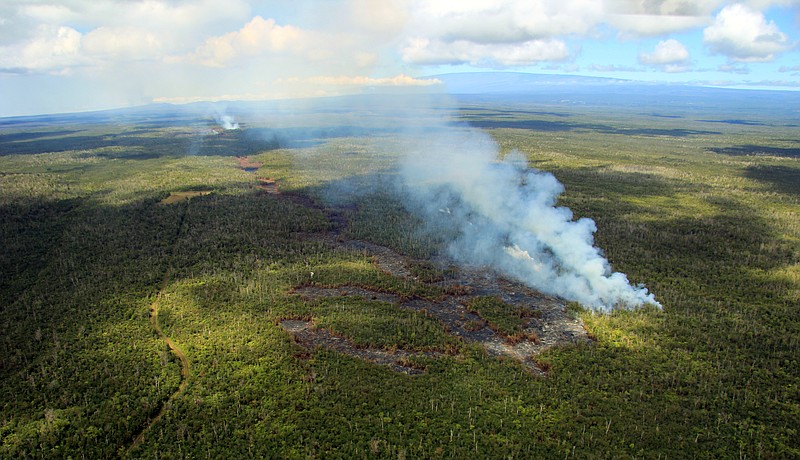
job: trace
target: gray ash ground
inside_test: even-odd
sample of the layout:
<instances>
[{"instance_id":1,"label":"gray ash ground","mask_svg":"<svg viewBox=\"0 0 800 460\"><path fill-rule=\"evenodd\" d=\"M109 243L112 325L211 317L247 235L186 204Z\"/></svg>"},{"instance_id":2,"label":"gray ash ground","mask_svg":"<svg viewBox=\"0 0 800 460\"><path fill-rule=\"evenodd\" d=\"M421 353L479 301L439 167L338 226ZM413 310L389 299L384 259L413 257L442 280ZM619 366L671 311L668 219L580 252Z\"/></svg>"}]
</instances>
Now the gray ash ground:
<instances>
[{"instance_id":1,"label":"gray ash ground","mask_svg":"<svg viewBox=\"0 0 800 460\"><path fill-rule=\"evenodd\" d=\"M404 299L397 295L351 286L328 288L310 286L296 289L294 293L306 298L357 296L369 300L390 303L398 307L422 312L437 319L448 332L467 342L480 343L491 355L515 359L534 374L544 375L545 371L537 365L535 357L544 350L555 346L589 342L589 338L580 319L569 314L563 301L537 292L517 282L502 278L484 267L462 267L447 271L447 278L436 284L458 294L446 295L436 300L418 298ZM397 371L415 375L423 371L400 364L406 359L424 354L400 350L368 350L357 348L345 338L333 336L329 331L314 328L313 322L285 320L280 325L302 346L310 351L321 346L380 364L388 365ZM516 343L510 343L507 337L492 330L484 319L467 308L469 300L481 296L494 296L513 306L531 311L523 333L523 339ZM336 247L363 252L371 256L378 269L397 277L412 278L411 266L414 261L385 247L363 241L343 240L338 233L315 236Z\"/></svg>"}]
</instances>

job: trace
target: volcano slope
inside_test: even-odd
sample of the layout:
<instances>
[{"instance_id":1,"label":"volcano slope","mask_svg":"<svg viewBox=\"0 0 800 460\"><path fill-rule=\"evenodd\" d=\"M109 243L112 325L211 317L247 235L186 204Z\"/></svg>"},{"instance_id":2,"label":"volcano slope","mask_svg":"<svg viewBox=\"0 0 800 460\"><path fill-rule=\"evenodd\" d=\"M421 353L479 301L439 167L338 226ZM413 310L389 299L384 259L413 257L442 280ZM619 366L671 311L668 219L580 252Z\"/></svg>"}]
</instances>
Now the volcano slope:
<instances>
[{"instance_id":1,"label":"volcano slope","mask_svg":"<svg viewBox=\"0 0 800 460\"><path fill-rule=\"evenodd\" d=\"M597 314L541 296L475 267L454 267L431 251L440 242L419 240L413 229L420 224L397 202L378 195L359 194L357 203L340 207L324 204L341 178L362 179L375 140L326 130L324 136L281 148L250 136L255 124L205 139L197 119L87 120L76 118L3 121L0 139L0 308L0 457L63 458L200 458L387 458L740 457L791 458L800 455L796 428L799 424L798 260L800 232L797 158L783 155L798 143L795 122L764 115L748 125L702 121L731 119L732 115L694 108L654 114L570 105L548 107L546 112L520 101L466 101L462 116L483 123L505 152L516 148L535 166L554 173L567 188L559 203L597 222L596 241L616 269L653 290L665 308ZM578 335L546 350L551 307L574 326L584 323L590 342ZM192 376L181 393L181 364L150 324L149 311L157 297L159 328L187 356ZM737 146L759 146L757 155L742 155ZM526 346L522 360L509 352ZM378 141L395 146L390 132ZM739 118L756 117L743 109Z\"/></svg>"}]
</instances>

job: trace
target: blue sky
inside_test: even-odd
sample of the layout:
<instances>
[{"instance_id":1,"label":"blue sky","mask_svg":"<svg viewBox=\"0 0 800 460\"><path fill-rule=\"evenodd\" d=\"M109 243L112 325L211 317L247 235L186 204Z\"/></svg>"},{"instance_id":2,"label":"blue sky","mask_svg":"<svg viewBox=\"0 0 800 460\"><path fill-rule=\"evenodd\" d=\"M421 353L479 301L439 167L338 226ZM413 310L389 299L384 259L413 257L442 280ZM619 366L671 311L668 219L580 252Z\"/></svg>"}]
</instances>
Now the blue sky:
<instances>
[{"instance_id":1,"label":"blue sky","mask_svg":"<svg viewBox=\"0 0 800 460\"><path fill-rule=\"evenodd\" d=\"M800 90L800 0L542 0L61 0L7 0L0 2L0 116L88 110L160 102L236 99L244 100L323 96L358 92L365 87L398 86L436 86L436 81L424 77L442 73L480 71L505 71L570 74L701 85Z\"/></svg>"}]
</instances>

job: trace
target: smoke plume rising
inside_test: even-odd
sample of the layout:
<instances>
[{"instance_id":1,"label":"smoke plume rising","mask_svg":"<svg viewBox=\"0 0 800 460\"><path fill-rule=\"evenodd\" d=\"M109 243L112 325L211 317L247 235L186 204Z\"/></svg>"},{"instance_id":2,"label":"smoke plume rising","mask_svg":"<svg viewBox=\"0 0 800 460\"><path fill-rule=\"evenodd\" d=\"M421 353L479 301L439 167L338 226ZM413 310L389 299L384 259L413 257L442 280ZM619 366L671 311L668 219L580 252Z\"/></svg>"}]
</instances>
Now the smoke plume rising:
<instances>
[{"instance_id":1,"label":"smoke plume rising","mask_svg":"<svg viewBox=\"0 0 800 460\"><path fill-rule=\"evenodd\" d=\"M298 148L295 158L299 168L310 174L329 176L323 199L333 206L356 204L364 197L375 193L392 195L412 214L423 222L420 237L423 241L441 241L447 256L459 264L489 267L500 274L517 280L539 291L573 301L598 311L639 307L645 304L661 306L644 286L631 286L625 274L614 271L594 243L595 222L587 217L575 220L571 210L556 204L564 188L552 174L529 168L527 158L513 152L501 158L498 145L488 134L457 122L458 102L442 94L408 93L322 100L291 119L324 124L325 128L305 132L320 147ZM284 130L285 134L301 147L301 130ZM329 143L347 146L331 161Z\"/></svg>"},{"instance_id":2,"label":"smoke plume rising","mask_svg":"<svg viewBox=\"0 0 800 460\"><path fill-rule=\"evenodd\" d=\"M226 130L236 130L240 129L240 124L236 121L235 117L227 113L227 108L223 105L214 104L212 107L213 112L213 116L217 124L221 127Z\"/></svg>"},{"instance_id":3,"label":"smoke plume rising","mask_svg":"<svg viewBox=\"0 0 800 460\"><path fill-rule=\"evenodd\" d=\"M226 130L235 130L239 129L239 125L232 116L228 115L221 115L218 121L220 125Z\"/></svg>"},{"instance_id":4,"label":"smoke plume rising","mask_svg":"<svg viewBox=\"0 0 800 460\"><path fill-rule=\"evenodd\" d=\"M542 292L574 301L598 311L608 311L614 308L632 308L648 304L661 306L644 286L631 286L625 274L612 271L608 262L593 245L594 221L587 218L575 220L569 208L556 206L557 198L565 189L552 174L527 168L527 160L517 153L513 153L500 160L496 143L486 134L474 130L451 127L435 135L408 142L400 167L403 187L412 197L410 207L421 215L428 225L428 231L452 236L447 246L448 255L460 263L471 265L487 265Z\"/></svg>"}]
</instances>

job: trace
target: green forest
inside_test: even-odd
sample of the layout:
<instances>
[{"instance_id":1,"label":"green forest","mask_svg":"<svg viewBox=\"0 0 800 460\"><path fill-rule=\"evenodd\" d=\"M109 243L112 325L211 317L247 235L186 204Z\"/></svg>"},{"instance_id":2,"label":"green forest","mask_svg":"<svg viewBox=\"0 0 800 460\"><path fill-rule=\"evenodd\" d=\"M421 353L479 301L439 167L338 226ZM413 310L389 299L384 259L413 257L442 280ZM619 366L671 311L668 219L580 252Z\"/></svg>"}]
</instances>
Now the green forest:
<instances>
[{"instance_id":1,"label":"green forest","mask_svg":"<svg viewBox=\"0 0 800 460\"><path fill-rule=\"evenodd\" d=\"M523 100L463 99L450 121L464 129L482 129L498 143L500 157L518 150L532 167L553 173L566 189L558 204L596 222L595 243L615 268L652 291L663 306L599 313L553 297L522 307L477 280L482 276L440 261L444 235L420 237L421 220L387 190L370 186L390 176L401 145L399 129L351 128L372 114L361 107L301 112L284 130L270 129L273 118L241 118L242 130L218 130L206 115L166 115L0 119L0 458L800 458L800 135L791 120L772 115L677 108L667 116L628 109L567 105L542 108ZM547 341L548 320L580 325L572 340ZM544 325L537 334L524 329L529 324ZM516 356L525 344L535 355Z\"/></svg>"}]
</instances>

